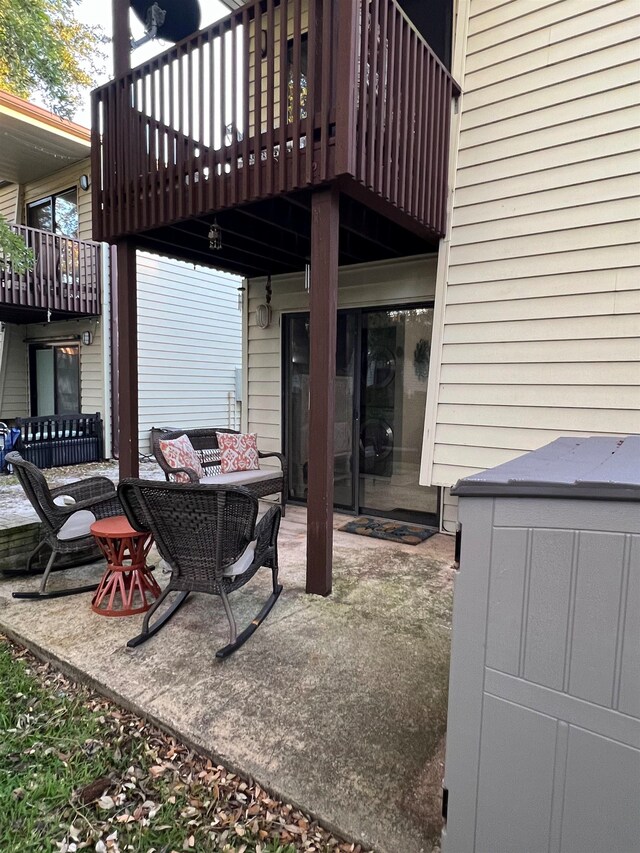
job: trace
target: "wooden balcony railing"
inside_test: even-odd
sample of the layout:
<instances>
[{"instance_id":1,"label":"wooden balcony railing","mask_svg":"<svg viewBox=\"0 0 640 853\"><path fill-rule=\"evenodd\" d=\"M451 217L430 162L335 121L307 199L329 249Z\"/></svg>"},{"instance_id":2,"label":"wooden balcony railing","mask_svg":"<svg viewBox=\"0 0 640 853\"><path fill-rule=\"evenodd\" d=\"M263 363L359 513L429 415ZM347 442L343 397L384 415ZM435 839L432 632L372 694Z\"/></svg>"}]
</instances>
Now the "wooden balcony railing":
<instances>
[{"instance_id":1,"label":"wooden balcony railing","mask_svg":"<svg viewBox=\"0 0 640 853\"><path fill-rule=\"evenodd\" d=\"M35 262L31 270L21 273L15 272L9 260L0 255L0 317L4 308L19 309L45 309L57 314L64 313L76 315L99 315L101 311L101 274L100 247L98 243L60 236L43 230L16 225L11 228L22 236L27 246L33 250Z\"/></svg>"},{"instance_id":2,"label":"wooden balcony railing","mask_svg":"<svg viewBox=\"0 0 640 853\"><path fill-rule=\"evenodd\" d=\"M100 239L112 239L203 214L327 182L347 174L438 234L443 233L449 117L453 83L450 76L394 0L251 0L245 6L94 92L92 100L94 215L94 234Z\"/></svg>"}]
</instances>

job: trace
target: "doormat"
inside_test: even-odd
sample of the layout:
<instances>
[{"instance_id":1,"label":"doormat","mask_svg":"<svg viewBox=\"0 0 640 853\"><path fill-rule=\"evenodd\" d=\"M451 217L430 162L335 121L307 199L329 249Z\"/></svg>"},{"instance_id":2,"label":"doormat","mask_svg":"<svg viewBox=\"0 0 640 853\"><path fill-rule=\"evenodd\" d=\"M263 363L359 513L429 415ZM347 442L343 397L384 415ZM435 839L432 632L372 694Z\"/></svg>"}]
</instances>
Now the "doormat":
<instances>
[{"instance_id":1,"label":"doormat","mask_svg":"<svg viewBox=\"0 0 640 853\"><path fill-rule=\"evenodd\" d=\"M384 520L366 516L361 516L340 527L339 530L360 535L381 539L403 544L417 545L426 540L438 532L435 528L424 527L391 520Z\"/></svg>"}]
</instances>

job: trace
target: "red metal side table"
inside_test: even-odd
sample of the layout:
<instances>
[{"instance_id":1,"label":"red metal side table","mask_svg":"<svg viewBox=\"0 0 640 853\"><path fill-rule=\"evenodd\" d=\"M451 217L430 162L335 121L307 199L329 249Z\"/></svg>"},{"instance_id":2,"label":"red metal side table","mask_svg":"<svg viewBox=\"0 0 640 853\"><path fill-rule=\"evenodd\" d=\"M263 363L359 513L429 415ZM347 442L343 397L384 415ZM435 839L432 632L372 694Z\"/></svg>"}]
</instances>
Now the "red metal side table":
<instances>
[{"instance_id":1,"label":"red metal side table","mask_svg":"<svg viewBox=\"0 0 640 853\"><path fill-rule=\"evenodd\" d=\"M137 531L131 527L125 515L98 520L91 525L91 531L107 560L107 569L92 600L92 611L107 616L127 616L146 612L162 591L145 562L154 539L150 533Z\"/></svg>"}]
</instances>

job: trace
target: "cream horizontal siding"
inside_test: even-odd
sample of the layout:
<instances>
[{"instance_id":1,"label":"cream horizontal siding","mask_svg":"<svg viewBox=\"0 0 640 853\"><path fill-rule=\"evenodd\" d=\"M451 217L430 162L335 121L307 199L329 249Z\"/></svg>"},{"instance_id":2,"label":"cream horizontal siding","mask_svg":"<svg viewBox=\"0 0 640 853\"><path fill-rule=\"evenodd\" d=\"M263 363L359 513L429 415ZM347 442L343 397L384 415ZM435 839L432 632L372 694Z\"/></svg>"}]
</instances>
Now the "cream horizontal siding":
<instances>
[{"instance_id":1,"label":"cream horizontal siding","mask_svg":"<svg viewBox=\"0 0 640 853\"><path fill-rule=\"evenodd\" d=\"M28 384L28 362L27 347L24 341L25 337L25 330L22 326L5 323L0 358L0 420L7 421L15 418L28 416L30 412Z\"/></svg>"},{"instance_id":2,"label":"cream horizontal siding","mask_svg":"<svg viewBox=\"0 0 640 853\"><path fill-rule=\"evenodd\" d=\"M248 387L248 429L258 434L260 449L281 451L282 409L281 365L282 361L281 339L283 314L308 310L308 298L302 275L276 276L272 281L272 324L265 331L256 325L255 314L257 306L265 300L265 279L253 279L248 284L247 367ZM344 308L394 306L432 300L434 295L436 263L436 257L424 257L342 268L339 273L338 306Z\"/></svg>"},{"instance_id":3,"label":"cream horizontal siding","mask_svg":"<svg viewBox=\"0 0 640 853\"><path fill-rule=\"evenodd\" d=\"M447 261L443 274L442 333L431 376L437 378L437 397L425 435L422 481L450 487L461 476L505 461L563 435L640 433L640 7L635 0L571 0L533 3L523 0L468 0L466 33L456 49L463 91ZM452 520L455 506L445 495L443 517Z\"/></svg>"},{"instance_id":4,"label":"cream horizontal siding","mask_svg":"<svg viewBox=\"0 0 640 853\"><path fill-rule=\"evenodd\" d=\"M16 222L17 214L18 192L19 188L17 184L10 184L0 188L0 215L7 221L12 223Z\"/></svg>"},{"instance_id":5,"label":"cream horizontal siding","mask_svg":"<svg viewBox=\"0 0 640 853\"><path fill-rule=\"evenodd\" d=\"M238 307L238 289L241 279L207 269L145 253L137 253L138 301L139 422L141 451L148 454L150 430L155 426L200 427L239 427L239 408L235 400L235 368L241 366L241 312Z\"/></svg>"}]
</instances>

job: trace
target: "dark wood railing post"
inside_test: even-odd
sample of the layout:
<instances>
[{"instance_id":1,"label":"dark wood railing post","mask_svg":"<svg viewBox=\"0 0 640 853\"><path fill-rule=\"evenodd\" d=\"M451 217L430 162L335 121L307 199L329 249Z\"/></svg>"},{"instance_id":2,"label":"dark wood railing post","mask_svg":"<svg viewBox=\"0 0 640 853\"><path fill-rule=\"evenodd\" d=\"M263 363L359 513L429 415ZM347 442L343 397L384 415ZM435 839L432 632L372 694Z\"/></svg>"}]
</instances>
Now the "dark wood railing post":
<instances>
[{"instance_id":1,"label":"dark wood railing post","mask_svg":"<svg viewBox=\"0 0 640 853\"><path fill-rule=\"evenodd\" d=\"M114 77L119 77L129 71L131 67L130 57L131 53L130 42L129 12L130 6L130 0L112 0L113 38L113 53Z\"/></svg>"},{"instance_id":2,"label":"dark wood railing post","mask_svg":"<svg viewBox=\"0 0 640 853\"><path fill-rule=\"evenodd\" d=\"M117 361L118 386L119 468L120 478L139 476L138 444L138 365L137 342L137 300L136 247L132 240L123 240L116 243L117 271L117 279L116 283L117 297L115 309L118 334L117 350L113 354Z\"/></svg>"},{"instance_id":3,"label":"dark wood railing post","mask_svg":"<svg viewBox=\"0 0 640 853\"><path fill-rule=\"evenodd\" d=\"M336 67L336 136L335 153L336 175L355 175L356 131L357 106L356 102L357 74L356 62L358 53L358 20L360 15L361 3L356 0L335 0L337 35L337 48L331 55Z\"/></svg>"},{"instance_id":4,"label":"dark wood railing post","mask_svg":"<svg viewBox=\"0 0 640 853\"><path fill-rule=\"evenodd\" d=\"M307 567L306 590L309 594L329 595L332 591L332 575L334 464L334 414L338 272L339 211L339 192L333 187L314 194L312 198L311 243L310 322L309 447L307 521Z\"/></svg>"}]
</instances>

